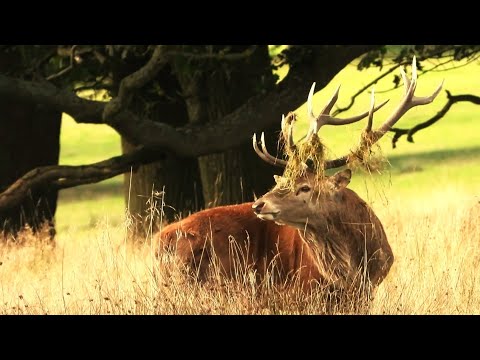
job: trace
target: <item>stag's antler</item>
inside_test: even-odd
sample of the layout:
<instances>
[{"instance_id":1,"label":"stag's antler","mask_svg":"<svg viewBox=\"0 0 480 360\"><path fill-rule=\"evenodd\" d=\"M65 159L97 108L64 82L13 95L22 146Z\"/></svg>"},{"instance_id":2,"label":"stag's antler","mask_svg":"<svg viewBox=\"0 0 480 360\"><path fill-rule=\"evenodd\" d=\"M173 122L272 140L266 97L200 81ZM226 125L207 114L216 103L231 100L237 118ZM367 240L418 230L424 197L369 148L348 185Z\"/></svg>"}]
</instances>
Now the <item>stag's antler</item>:
<instances>
[{"instance_id":1,"label":"stag's antler","mask_svg":"<svg viewBox=\"0 0 480 360\"><path fill-rule=\"evenodd\" d=\"M334 94L325 107L320 113L317 117L313 114L313 108L312 103L314 90L315 86L315 81L311 88L308 96L307 105L307 112L310 119L310 128L307 134L307 139L312 137L317 134L321 127L325 125L344 125L353 123L358 121L364 118L368 115L370 111L365 112L356 116L344 119L335 118L330 115L330 112L338 99L339 89L340 91L340 85L337 89ZM389 101L387 100L375 108L373 108L373 112L377 111Z\"/></svg>"},{"instance_id":2,"label":"stag's antler","mask_svg":"<svg viewBox=\"0 0 480 360\"><path fill-rule=\"evenodd\" d=\"M279 167L284 167L287 165L287 161L280 159L277 158L271 155L266 148L264 136L264 132L262 132L261 137L261 142L262 150L258 149L258 144L255 132L253 138L253 147L255 151L259 156L262 160L266 161L266 162Z\"/></svg>"},{"instance_id":3,"label":"stag's antler","mask_svg":"<svg viewBox=\"0 0 480 360\"><path fill-rule=\"evenodd\" d=\"M429 104L434 100L441 90L443 85L443 80L431 96L423 97L416 97L414 94L417 84L417 77L416 58L414 55L412 63L412 80L408 79L403 69L401 69L401 74L405 87L403 99L393 112L381 126L376 130L372 130L373 113L378 109L374 107L374 91L372 90L371 102L369 114L369 120L361 140L359 147L354 151L349 154L333 160L329 160L325 162L325 169L337 168L347 164L353 156L361 157L362 152L367 150L382 137L385 133L389 131L392 127L407 111L416 106ZM385 104L384 102L381 106Z\"/></svg>"},{"instance_id":4,"label":"stag's antler","mask_svg":"<svg viewBox=\"0 0 480 360\"><path fill-rule=\"evenodd\" d=\"M400 70L405 87L404 96L401 102L387 120L376 130L372 130L373 114L388 102L388 99L375 108L374 99L374 91L372 90L371 102L369 111L363 113L349 118L343 119L336 118L331 116L330 112L338 99L340 85L336 90L332 97L318 116L314 116L312 102L315 85L314 82L311 88L307 100L307 113L310 119L310 127L307 134L307 141L311 141L318 136L318 132L323 125L342 125L354 123L364 118L368 115L368 123L360 142L359 147L348 155L332 160L325 161L324 169L328 169L340 167L346 165L354 156L360 158L362 153L368 150L375 143L410 109L419 105L425 105L431 103L439 93L443 85L443 81L430 97L416 97L414 94L417 84L417 77L416 58L414 57L412 63L412 80L408 79L403 69ZM296 146L293 140L293 125L296 119L296 115L291 112L286 117L282 116L281 130L286 145L290 150L294 151ZM283 167L287 166L287 161L272 156L267 150L264 138L264 134L262 131L261 138L261 150L259 149L255 133L253 137L253 146L257 154L265 161L276 166Z\"/></svg>"},{"instance_id":5,"label":"stag's antler","mask_svg":"<svg viewBox=\"0 0 480 360\"><path fill-rule=\"evenodd\" d=\"M330 114L330 112L338 98L340 86L339 86L330 100L318 116L319 117L314 116L312 108L312 102L315 85L315 83L313 83L308 96L307 105L307 113L311 121L310 128L307 135L307 141L311 140L318 132L323 125L342 125L356 122L366 117L372 109L359 115L344 119L333 118ZM253 148L260 158L273 165L281 167L284 167L288 164L286 160L279 159L269 153L266 147L264 138L264 134L262 131L261 138L261 150L258 146L258 142L255 133L253 136ZM291 151L295 151L296 147L293 138L293 125L296 120L296 116L292 111L286 117L282 115L281 129L283 138L286 145ZM388 100L373 109L373 113L384 106L388 101Z\"/></svg>"},{"instance_id":6,"label":"stag's antler","mask_svg":"<svg viewBox=\"0 0 480 360\"><path fill-rule=\"evenodd\" d=\"M259 149L256 134L253 135L253 147L255 151L259 156L263 160L273 165L280 167L284 167L287 165L287 161L277 158L269 153L266 147L264 135L264 131L261 134L261 150ZM293 151L295 150L296 146L293 140L293 124L296 120L296 114L290 112L286 118L283 114L282 117L281 128L283 137L286 145Z\"/></svg>"},{"instance_id":7,"label":"stag's antler","mask_svg":"<svg viewBox=\"0 0 480 360\"><path fill-rule=\"evenodd\" d=\"M281 128L283 137L286 145L290 150L294 151L296 148L296 146L293 140L293 125L297 118L296 114L292 112L290 112L285 119L285 115L282 115L282 117Z\"/></svg>"}]
</instances>

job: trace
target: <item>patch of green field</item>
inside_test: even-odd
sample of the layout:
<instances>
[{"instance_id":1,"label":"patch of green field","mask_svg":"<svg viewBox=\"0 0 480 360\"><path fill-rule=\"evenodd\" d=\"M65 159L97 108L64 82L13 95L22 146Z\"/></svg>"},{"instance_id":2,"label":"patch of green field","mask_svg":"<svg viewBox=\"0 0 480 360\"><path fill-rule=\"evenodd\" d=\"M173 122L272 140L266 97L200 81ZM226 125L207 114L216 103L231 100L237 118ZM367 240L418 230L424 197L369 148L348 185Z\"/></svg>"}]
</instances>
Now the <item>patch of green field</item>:
<instances>
[{"instance_id":1,"label":"patch of green field","mask_svg":"<svg viewBox=\"0 0 480 360\"><path fill-rule=\"evenodd\" d=\"M107 158L119 155L121 152L120 137L113 129L106 125L86 124L77 124L69 115L64 114L62 119L61 138L61 147L60 164L77 165L101 161Z\"/></svg>"},{"instance_id":2,"label":"patch of green field","mask_svg":"<svg viewBox=\"0 0 480 360\"><path fill-rule=\"evenodd\" d=\"M123 204L123 176L121 175L96 184L85 185L60 191L58 206L56 217L57 229L60 233L71 227L81 230L86 230L96 223L98 219L102 219L107 213L111 222L116 223L122 222L124 217ZM121 154L120 137L115 131L106 125L78 124L69 116L64 114L62 118L60 164L67 165L77 165L97 162Z\"/></svg>"},{"instance_id":3,"label":"patch of green field","mask_svg":"<svg viewBox=\"0 0 480 360\"><path fill-rule=\"evenodd\" d=\"M469 103L456 103L444 118L432 126L414 135L415 144L407 143L405 136L397 143L397 149L391 148L391 134L387 134L380 143L384 154L392 165L380 176L366 176L357 171L350 187L372 202L380 198L383 205L393 198L408 199L422 194L454 187L474 196L480 195L480 107ZM125 207L122 186L123 176L118 176L99 184L87 185L61 191L57 213L57 228L61 232L73 225L79 231L86 230L107 215L111 224L123 221ZM95 162L121 153L119 136L108 126L77 124L66 115L62 125L60 163L73 165ZM479 62L448 71L433 71L419 77L416 95L421 96L432 93L441 80L445 79L444 89L448 89L453 95L471 93L479 95L480 69ZM342 84L338 106L347 106L351 95L380 74L379 69L368 69L361 72L356 71L357 59L335 77L327 87L314 96L314 109L318 112L330 97L338 85ZM359 123L340 127L325 127L320 130L320 135L328 147L331 157L343 155L356 143L366 120ZM399 102L403 89L383 92L393 87L392 74L375 85L377 103L389 98L390 102L374 116L374 124L380 124ZM398 122L397 127L407 127L430 118L446 104L446 96L443 90L433 104L412 109ZM366 92L359 96L352 109L338 116L345 117L368 110L370 94ZM306 108L303 106L296 110L300 118L294 134L297 139L305 135L307 128ZM305 100L309 89L305 88ZM280 126L281 114L278 114Z\"/></svg>"}]
</instances>

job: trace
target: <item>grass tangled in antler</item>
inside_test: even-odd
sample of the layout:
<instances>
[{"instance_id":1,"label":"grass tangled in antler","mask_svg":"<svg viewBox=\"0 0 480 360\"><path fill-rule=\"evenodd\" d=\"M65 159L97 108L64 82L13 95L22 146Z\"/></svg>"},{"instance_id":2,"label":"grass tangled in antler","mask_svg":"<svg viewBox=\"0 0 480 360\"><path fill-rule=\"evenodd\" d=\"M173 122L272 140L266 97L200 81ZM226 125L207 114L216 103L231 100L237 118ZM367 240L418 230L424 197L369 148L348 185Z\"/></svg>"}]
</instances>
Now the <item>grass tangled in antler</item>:
<instances>
[{"instance_id":1,"label":"grass tangled in antler","mask_svg":"<svg viewBox=\"0 0 480 360\"><path fill-rule=\"evenodd\" d=\"M368 173L376 172L379 173L389 165L388 159L386 157L383 153L379 143L372 143L370 132L363 131L361 135L361 139L357 148L350 154L347 165L349 169L355 170L359 169Z\"/></svg>"},{"instance_id":2,"label":"grass tangled in antler","mask_svg":"<svg viewBox=\"0 0 480 360\"><path fill-rule=\"evenodd\" d=\"M324 164L326 157L326 148L317 135L314 135L313 137L303 142L296 145L294 149L290 148L286 145L285 150L288 160L283 176L285 183L283 186L288 188L293 189L295 184L295 180L305 175L308 169L313 170L316 176L317 183L318 183L325 178Z\"/></svg>"},{"instance_id":3,"label":"grass tangled in antler","mask_svg":"<svg viewBox=\"0 0 480 360\"><path fill-rule=\"evenodd\" d=\"M293 191L296 179L305 175L307 171L313 171L318 185L325 177L325 162L327 159L327 149L316 133L304 141L296 144L293 148L284 143L284 150L288 160L282 179L283 183L279 184L281 187L289 189ZM378 143L372 143L372 132L363 131L361 135L361 139L356 149L352 150L348 158L347 167L353 170L360 169L365 172L370 173L376 172L380 173L389 163L386 157L384 156Z\"/></svg>"}]
</instances>

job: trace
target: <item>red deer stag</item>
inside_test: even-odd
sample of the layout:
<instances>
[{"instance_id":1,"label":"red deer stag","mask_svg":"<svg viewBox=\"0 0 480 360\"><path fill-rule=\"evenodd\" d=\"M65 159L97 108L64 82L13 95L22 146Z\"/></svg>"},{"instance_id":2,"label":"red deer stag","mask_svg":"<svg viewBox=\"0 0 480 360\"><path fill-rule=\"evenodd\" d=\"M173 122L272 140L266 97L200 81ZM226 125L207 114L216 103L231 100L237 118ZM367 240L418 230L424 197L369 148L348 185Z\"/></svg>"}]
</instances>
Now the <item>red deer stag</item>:
<instances>
[{"instance_id":1,"label":"red deer stag","mask_svg":"<svg viewBox=\"0 0 480 360\"><path fill-rule=\"evenodd\" d=\"M393 263L394 257L381 222L367 204L353 191L346 188L351 179L351 170L347 169L330 176L317 176L319 171L341 167L364 154L412 107L431 103L440 91L442 83L430 97L415 97L414 93L417 84L416 63L413 59L411 81L402 70L405 91L403 99L386 121L376 130L372 130L373 113L385 104L375 107L373 91L370 111L348 119L336 119L329 114L338 97L338 89L318 117L313 115L312 108L313 84L308 97L308 112L311 122L306 141L318 141L318 131L324 125L341 125L356 122L368 116L368 124L357 149L338 159L324 161L321 169L315 170L303 163L303 171L286 187L286 177L275 176L276 186L253 203L217 207L198 212L178 222L166 226L156 237L161 249L172 248L182 261L196 268L200 276L205 276L213 253L226 274L232 276L239 267L235 263L240 258L243 265L250 266L261 278L274 262L278 280L285 281L296 275L303 286L311 284L319 284L340 290L355 289L361 284L360 279L367 278L372 286L377 286L384 279ZM282 119L282 137L291 154L298 150L292 136L294 114L290 113L287 117ZM254 134L253 147L257 154L264 160L273 165L285 167L289 162L268 154L262 133L260 150Z\"/></svg>"}]
</instances>

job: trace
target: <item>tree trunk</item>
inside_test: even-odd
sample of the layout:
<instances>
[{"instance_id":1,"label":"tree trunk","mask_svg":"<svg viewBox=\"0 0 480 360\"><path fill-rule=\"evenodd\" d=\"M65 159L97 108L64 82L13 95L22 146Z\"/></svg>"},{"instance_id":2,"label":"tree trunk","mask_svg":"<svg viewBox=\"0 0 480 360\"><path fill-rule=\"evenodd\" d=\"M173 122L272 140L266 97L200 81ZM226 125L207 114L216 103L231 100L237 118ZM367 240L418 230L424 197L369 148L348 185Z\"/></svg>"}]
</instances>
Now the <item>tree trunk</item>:
<instances>
[{"instance_id":1,"label":"tree trunk","mask_svg":"<svg viewBox=\"0 0 480 360\"><path fill-rule=\"evenodd\" d=\"M169 153L166 159L149 165L139 167L137 171L132 174L128 173L124 175L124 191L127 208L134 221L130 230L130 235L139 239L145 238L152 231L157 231L160 221L174 221L180 216L196 211L204 206L201 183L197 159L180 159ZM188 121L188 117L185 102L178 96L179 86L175 78L171 75L170 70L166 69L159 74L157 82L165 93L160 97L158 93L151 93L152 88L148 86L136 95L133 100L130 109L139 114L144 114L154 121L165 122L174 126L184 126ZM132 149L132 145L122 138L122 152L127 152Z\"/></svg>"},{"instance_id":2,"label":"tree trunk","mask_svg":"<svg viewBox=\"0 0 480 360\"><path fill-rule=\"evenodd\" d=\"M133 220L130 235L141 238L152 232L157 232L159 223L165 221L170 222L199 209L203 207L203 199L197 159L179 159L174 156L169 156L165 160L139 167L137 171L131 174L127 172L124 176L124 193L128 210ZM129 151L133 148L126 140L122 138L122 149L124 153ZM171 113L164 116L171 118Z\"/></svg>"},{"instance_id":3,"label":"tree trunk","mask_svg":"<svg viewBox=\"0 0 480 360\"><path fill-rule=\"evenodd\" d=\"M57 165L59 160L61 113L53 111L36 104L20 102L12 98L2 97L0 101L0 114L2 121L0 135L0 162L2 169L0 177L0 191L2 191L20 177L30 170L39 166L52 165ZM15 236L20 229L27 225L35 232L44 229L42 225L46 224L51 239L55 236L54 219L57 203L58 191L52 190L31 192L27 198L18 206L7 211L0 211L0 222L4 238Z\"/></svg>"},{"instance_id":4,"label":"tree trunk","mask_svg":"<svg viewBox=\"0 0 480 360\"><path fill-rule=\"evenodd\" d=\"M219 119L241 105L252 96L256 94L273 80L267 46L257 48L249 59L232 62L214 62L192 70L180 58L176 63L176 72L182 86L188 108L190 121L206 123ZM267 191L273 184L273 173L279 174L279 170L261 161L255 153L250 139L241 145L222 153L203 156L198 159L201 176L203 192L206 207L245 202L253 199L255 194L260 195ZM232 46L231 51L236 52L242 52L247 46ZM278 126L265 130L269 135L278 131ZM275 139L270 138L270 148L275 150ZM216 46L214 50L220 50L226 46ZM199 73L198 68L206 69Z\"/></svg>"}]
</instances>

